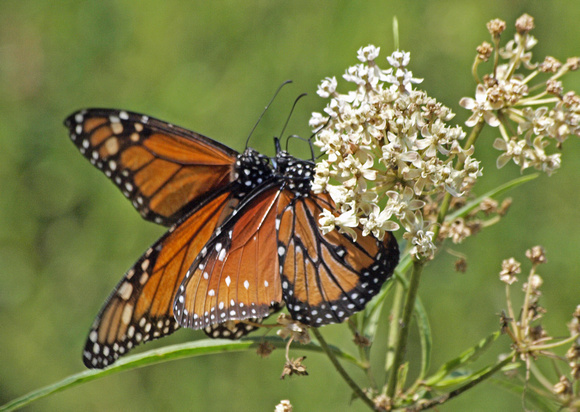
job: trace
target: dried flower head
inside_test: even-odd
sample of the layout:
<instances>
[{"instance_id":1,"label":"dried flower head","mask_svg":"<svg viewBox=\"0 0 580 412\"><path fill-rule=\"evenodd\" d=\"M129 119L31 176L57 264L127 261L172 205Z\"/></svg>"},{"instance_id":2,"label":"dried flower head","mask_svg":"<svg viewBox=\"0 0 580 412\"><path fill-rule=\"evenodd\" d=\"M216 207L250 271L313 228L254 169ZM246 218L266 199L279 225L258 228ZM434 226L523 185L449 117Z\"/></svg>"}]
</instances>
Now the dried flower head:
<instances>
[{"instance_id":1,"label":"dried flower head","mask_svg":"<svg viewBox=\"0 0 580 412\"><path fill-rule=\"evenodd\" d=\"M562 67L562 63L553 57L551 56L546 56L544 60L538 67L539 71L546 73L555 73Z\"/></svg>"},{"instance_id":2,"label":"dried flower head","mask_svg":"<svg viewBox=\"0 0 580 412\"><path fill-rule=\"evenodd\" d=\"M309 374L306 370L306 366L302 365L302 361L307 358L305 356L295 359L291 359L287 360L283 368L283 371L281 375L280 379L284 379L287 376L297 375L300 376L306 376Z\"/></svg>"},{"instance_id":3,"label":"dried flower head","mask_svg":"<svg viewBox=\"0 0 580 412\"><path fill-rule=\"evenodd\" d=\"M524 283L523 288L524 293L528 288L529 286L530 290L530 293L535 295L539 295L540 294L539 289L542 285L543 284L543 280L539 275L535 274L533 274L528 278L528 282Z\"/></svg>"},{"instance_id":4,"label":"dried flower head","mask_svg":"<svg viewBox=\"0 0 580 412\"><path fill-rule=\"evenodd\" d=\"M264 342L260 342L256 351L258 355L264 358L268 357L275 349L274 345L267 341L262 341Z\"/></svg>"},{"instance_id":5,"label":"dried flower head","mask_svg":"<svg viewBox=\"0 0 580 412\"><path fill-rule=\"evenodd\" d=\"M521 34L525 34L530 31L535 27L534 24L534 18L527 14L523 14L522 16L517 19L515 25L517 32Z\"/></svg>"},{"instance_id":6,"label":"dried flower head","mask_svg":"<svg viewBox=\"0 0 580 412\"><path fill-rule=\"evenodd\" d=\"M503 216L509 211L509 207L510 208L513 201L511 198L507 198L503 200L500 207L498 210L498 215Z\"/></svg>"},{"instance_id":7,"label":"dried flower head","mask_svg":"<svg viewBox=\"0 0 580 412\"><path fill-rule=\"evenodd\" d=\"M391 399L387 396L383 394L379 394L373 398L373 402L377 411L387 411L392 409L392 403Z\"/></svg>"},{"instance_id":8,"label":"dried flower head","mask_svg":"<svg viewBox=\"0 0 580 412\"><path fill-rule=\"evenodd\" d=\"M276 332L281 338L285 339L290 337L292 341L296 341L303 344L306 344L310 342L310 336L308 332L308 326L294 320L286 314L280 314L276 322L283 327Z\"/></svg>"},{"instance_id":9,"label":"dried flower head","mask_svg":"<svg viewBox=\"0 0 580 412\"><path fill-rule=\"evenodd\" d=\"M317 192L327 191L336 204L336 211L323 211L319 221L323 233L336 229L355 237L354 227L361 227L364 235L372 234L380 240L386 231L393 231L402 226L405 230L404 238L409 239L413 247L411 252L414 257L431 258L435 250L433 232L429 230L434 221L425 220L420 209L438 194L447 192L455 196L463 196L467 180L475 180L482 173L478 162L472 156L474 149L464 150L459 143L465 136L463 129L445 124L455 115L449 109L412 85L422 82L407 69L410 59L410 53L396 51L386 58L391 67L383 71L376 62L380 49L371 45L358 50L359 64L348 68L343 78L354 85L354 89L344 94L338 92L336 78L326 78L319 87L318 95L329 100L323 114L314 113L309 124L314 128L325 127L317 133L315 143L326 156L316 165L313 190ZM463 166L454 168L454 162Z\"/></svg>"},{"instance_id":10,"label":"dried flower head","mask_svg":"<svg viewBox=\"0 0 580 412\"><path fill-rule=\"evenodd\" d=\"M371 345L371 341L366 337L357 332L354 336L353 341L358 347L370 347Z\"/></svg>"},{"instance_id":11,"label":"dried flower head","mask_svg":"<svg viewBox=\"0 0 580 412\"><path fill-rule=\"evenodd\" d=\"M462 258L456 260L454 265L455 271L462 273L465 273L467 269L467 263L466 259Z\"/></svg>"},{"instance_id":12,"label":"dried flower head","mask_svg":"<svg viewBox=\"0 0 580 412\"><path fill-rule=\"evenodd\" d=\"M571 335L580 335L580 305L578 305L573 315L572 321L568 324L568 327Z\"/></svg>"},{"instance_id":13,"label":"dried flower head","mask_svg":"<svg viewBox=\"0 0 580 412\"><path fill-rule=\"evenodd\" d=\"M546 92L553 95L557 96L561 96L562 95L563 89L562 83L563 82L556 80L551 79L546 82Z\"/></svg>"},{"instance_id":14,"label":"dried flower head","mask_svg":"<svg viewBox=\"0 0 580 412\"><path fill-rule=\"evenodd\" d=\"M554 384L553 392L558 395L563 395L568 396L573 394L572 387L572 385L569 379L565 376L561 376L559 381L555 386Z\"/></svg>"},{"instance_id":15,"label":"dried flower head","mask_svg":"<svg viewBox=\"0 0 580 412\"><path fill-rule=\"evenodd\" d=\"M476 48L476 50L478 54L478 59L487 62L491 56L491 55L493 51L493 46L489 43L484 41L483 43Z\"/></svg>"},{"instance_id":16,"label":"dried flower head","mask_svg":"<svg viewBox=\"0 0 580 412\"><path fill-rule=\"evenodd\" d=\"M293 410L293 408L289 400L281 400L279 404L277 406L276 404L275 411L273 412L292 412Z\"/></svg>"},{"instance_id":17,"label":"dried flower head","mask_svg":"<svg viewBox=\"0 0 580 412\"><path fill-rule=\"evenodd\" d=\"M568 58L566 64L569 70L571 71L575 71L579 69L580 67L580 57L570 57L572 58Z\"/></svg>"},{"instance_id":18,"label":"dried flower head","mask_svg":"<svg viewBox=\"0 0 580 412\"><path fill-rule=\"evenodd\" d=\"M568 350L565 355L568 362L573 363L577 363L580 358L580 345L577 344L579 343L573 343L573 344Z\"/></svg>"},{"instance_id":19,"label":"dried flower head","mask_svg":"<svg viewBox=\"0 0 580 412\"><path fill-rule=\"evenodd\" d=\"M501 33L505 30L506 26L506 22L500 19L494 19L487 23L487 28L492 37L499 37Z\"/></svg>"},{"instance_id":20,"label":"dried flower head","mask_svg":"<svg viewBox=\"0 0 580 412\"><path fill-rule=\"evenodd\" d=\"M504 282L509 285L514 284L517 280L516 274L521 273L521 264L512 257L508 259L502 261L502 269L500 273L500 280Z\"/></svg>"},{"instance_id":21,"label":"dried flower head","mask_svg":"<svg viewBox=\"0 0 580 412\"><path fill-rule=\"evenodd\" d=\"M546 257L544 248L541 246L535 246L530 249L526 250L526 257L534 264L542 264L546 262Z\"/></svg>"}]
</instances>

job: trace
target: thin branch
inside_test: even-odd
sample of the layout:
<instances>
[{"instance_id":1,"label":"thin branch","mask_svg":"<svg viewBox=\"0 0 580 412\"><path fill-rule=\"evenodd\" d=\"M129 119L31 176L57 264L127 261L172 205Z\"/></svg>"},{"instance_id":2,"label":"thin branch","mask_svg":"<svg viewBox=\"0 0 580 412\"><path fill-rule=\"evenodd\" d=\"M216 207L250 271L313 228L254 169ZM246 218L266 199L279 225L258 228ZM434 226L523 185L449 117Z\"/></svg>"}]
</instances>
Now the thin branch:
<instances>
[{"instance_id":1,"label":"thin branch","mask_svg":"<svg viewBox=\"0 0 580 412\"><path fill-rule=\"evenodd\" d=\"M377 410L377 409L372 399L369 398L349 375L339 362L338 360L328 346L326 342L317 328L312 328L311 330L315 336L319 343L322 349L326 354L334 366L335 368L358 397L373 410Z\"/></svg>"},{"instance_id":2,"label":"thin branch","mask_svg":"<svg viewBox=\"0 0 580 412\"><path fill-rule=\"evenodd\" d=\"M392 304L392 307L389 319L389 330L385 363L385 370L388 372L391 368L394 362L394 355L396 346L399 339L400 331L400 325L399 321L401 316L402 307L403 307L405 288L402 282L398 281L395 286L395 292Z\"/></svg>"},{"instance_id":3,"label":"thin branch","mask_svg":"<svg viewBox=\"0 0 580 412\"><path fill-rule=\"evenodd\" d=\"M411 319L414 311L415 303L421 275L424 264L424 261L415 261L413 264L413 269L407 293L403 312L402 323L398 342L395 350L395 354L388 381L386 394L389 398L393 399L396 391L399 368L402 365L406 352Z\"/></svg>"}]
</instances>

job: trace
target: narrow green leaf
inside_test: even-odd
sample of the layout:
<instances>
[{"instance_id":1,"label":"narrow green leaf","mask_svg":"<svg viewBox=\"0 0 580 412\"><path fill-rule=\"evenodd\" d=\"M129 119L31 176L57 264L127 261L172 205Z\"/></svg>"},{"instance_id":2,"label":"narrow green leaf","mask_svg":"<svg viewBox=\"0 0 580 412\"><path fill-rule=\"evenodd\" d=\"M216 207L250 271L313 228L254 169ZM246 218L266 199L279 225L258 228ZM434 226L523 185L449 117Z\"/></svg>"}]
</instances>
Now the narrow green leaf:
<instances>
[{"instance_id":1,"label":"narrow green leaf","mask_svg":"<svg viewBox=\"0 0 580 412\"><path fill-rule=\"evenodd\" d=\"M432 385L428 385L429 387L440 390L444 390L464 384L474 380L489 370L492 366L489 366L481 370L475 372L465 369L455 370L446 375L440 379Z\"/></svg>"},{"instance_id":2,"label":"narrow green leaf","mask_svg":"<svg viewBox=\"0 0 580 412\"><path fill-rule=\"evenodd\" d=\"M70 376L60 381L31 392L23 396L13 400L4 405L0 406L0 411L11 411L22 407L32 402L57 392L113 374L142 367L149 365L162 363L167 361L196 356L248 350L257 348L260 343L266 341L278 348L285 348L286 342L278 337L250 337L239 341L206 339L169 346L122 358L109 368L101 370L90 370ZM333 346L329 346L335 356L359 366L358 360L354 357ZM298 346L299 349L320 352L323 351L317 343L313 343Z\"/></svg>"},{"instance_id":3,"label":"narrow green leaf","mask_svg":"<svg viewBox=\"0 0 580 412\"><path fill-rule=\"evenodd\" d=\"M456 211L447 215L445 221L451 221L464 216L477 207L484 199L488 198L492 198L499 195L520 185L530 181L537 178L540 174L530 174L510 181L491 190L484 194L469 202L464 206Z\"/></svg>"},{"instance_id":4,"label":"narrow green leaf","mask_svg":"<svg viewBox=\"0 0 580 412\"><path fill-rule=\"evenodd\" d=\"M400 366L397 376L398 374L397 383L397 393L402 393L407 379L409 367L409 362L405 362Z\"/></svg>"},{"instance_id":5,"label":"narrow green leaf","mask_svg":"<svg viewBox=\"0 0 580 412\"><path fill-rule=\"evenodd\" d=\"M415 304L415 311L414 315L416 320L420 338L421 346L421 356L422 354L421 368L418 380L423 380L427 373L430 367L432 347L432 337L429 320L425 309L419 296L418 295Z\"/></svg>"},{"instance_id":6,"label":"narrow green leaf","mask_svg":"<svg viewBox=\"0 0 580 412\"><path fill-rule=\"evenodd\" d=\"M442 386L449 386L449 381L458 379L458 381L453 384L457 384L467 380L472 380L473 375L464 376L464 375L457 376L457 375L450 376L455 370L461 367L465 367L469 363L475 360L488 349L495 340L500 336L500 332L498 331L493 333L464 352L458 357L451 360L442 365L441 368L430 377L425 380L424 384L428 386L435 386L440 387L439 383L444 379L446 379L446 383Z\"/></svg>"},{"instance_id":7,"label":"narrow green leaf","mask_svg":"<svg viewBox=\"0 0 580 412\"><path fill-rule=\"evenodd\" d=\"M428 385L426 382L425 385L438 390L446 390L452 387L456 387L460 385L467 385L471 382L476 381L494 369L498 367L498 364L491 364L475 372L471 372L466 370L455 370L433 385ZM509 363L502 367L500 371L504 371L513 369L511 363ZM488 339L492 337L491 335Z\"/></svg>"},{"instance_id":8,"label":"narrow green leaf","mask_svg":"<svg viewBox=\"0 0 580 412\"><path fill-rule=\"evenodd\" d=\"M375 337L383 306L387 296L391 290L394 283L395 282L391 279L371 301L367 305L362 314L361 334L373 341Z\"/></svg>"}]
</instances>

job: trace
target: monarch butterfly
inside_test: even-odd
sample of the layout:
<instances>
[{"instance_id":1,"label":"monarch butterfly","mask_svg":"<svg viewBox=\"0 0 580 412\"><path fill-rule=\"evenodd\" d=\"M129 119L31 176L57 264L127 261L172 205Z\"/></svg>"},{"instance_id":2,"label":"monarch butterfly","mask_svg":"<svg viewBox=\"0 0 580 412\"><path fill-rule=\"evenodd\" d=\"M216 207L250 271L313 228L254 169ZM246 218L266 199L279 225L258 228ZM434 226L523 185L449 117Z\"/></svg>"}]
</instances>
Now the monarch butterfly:
<instances>
[{"instance_id":1,"label":"monarch butterfly","mask_svg":"<svg viewBox=\"0 0 580 412\"><path fill-rule=\"evenodd\" d=\"M314 163L296 158L281 149L276 139L276 157L270 158L250 148L241 153L199 134L141 114L109 109L89 109L75 112L65 120L72 140L82 154L114 182L144 218L171 227L127 272L111 294L92 325L83 353L83 361L88 368L105 368L140 343L168 335L180 327L203 329L209 336L238 339L256 328L243 320L259 321L286 305L293 319L312 326L340 322L363 308L392 274L400 253L396 241L389 232L382 241L359 234L358 242L353 242L349 236L335 232L323 235L318 228L318 216L324 208L333 210L333 202L327 194L315 194L311 191Z\"/></svg>"}]
</instances>

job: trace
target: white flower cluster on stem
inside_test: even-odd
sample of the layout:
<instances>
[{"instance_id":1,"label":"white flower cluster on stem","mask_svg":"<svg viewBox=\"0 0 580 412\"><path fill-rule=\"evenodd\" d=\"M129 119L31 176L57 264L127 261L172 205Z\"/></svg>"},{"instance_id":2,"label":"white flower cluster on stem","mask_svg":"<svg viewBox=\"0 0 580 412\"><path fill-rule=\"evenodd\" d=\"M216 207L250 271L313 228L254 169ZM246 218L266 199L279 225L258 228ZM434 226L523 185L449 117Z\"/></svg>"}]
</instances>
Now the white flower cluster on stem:
<instances>
[{"instance_id":1,"label":"white flower cluster on stem","mask_svg":"<svg viewBox=\"0 0 580 412\"><path fill-rule=\"evenodd\" d=\"M561 166L561 153L548 153L561 146L570 135L580 136L580 97L573 91L564 93L560 78L568 72L578 70L580 63L579 57L569 58L564 64L549 55L541 64L532 62L532 49L537 43L537 39L528 32L534 27L532 16L525 14L516 21L517 34L506 45L498 50L501 31L505 28L505 22L498 20L494 21L496 28L498 24L503 28L498 32L490 31L496 40L496 57L491 73L485 75L482 82L475 73L476 85L475 98L465 97L461 99L460 106L472 111L472 115L466 122L467 127L473 127L478 123L484 121L490 126L499 128L501 136L495 139L493 147L502 152L497 159L497 167L501 168L511 161L518 165L523 170L532 167L550 175ZM474 74L478 66L491 55L491 46L487 43L480 45L479 50L488 50L488 55L477 55L474 66ZM549 78L543 81L536 81L543 74L548 74ZM521 73L524 69L532 72L525 75Z\"/></svg>"},{"instance_id":2,"label":"white flower cluster on stem","mask_svg":"<svg viewBox=\"0 0 580 412\"><path fill-rule=\"evenodd\" d=\"M347 69L343 77L346 81L354 84L354 89L342 94L337 91L338 83L335 77L323 79L317 93L329 101L323 113L313 113L309 125L317 131L314 144L326 155L317 163L313 189L317 192L327 191L335 202L337 211L324 211L319 221L324 233L336 229L355 237L354 227L361 227L364 235L372 234L381 240L386 231L393 231L402 226L407 232L404 236L412 246L411 253L416 257L431 257L435 249L433 234L429 229L433 222L424 219L421 209L426 203L446 191L455 196L461 196L466 179L472 181L481 175L479 163L472 157L473 149L464 150L459 142L466 136L461 127L446 125L455 116L449 109L420 90L413 89L413 84L420 83L407 68L411 54L397 50L386 59L392 67L386 70L381 69L376 62L380 48L370 45L357 51L360 63Z\"/></svg>"}]
</instances>

